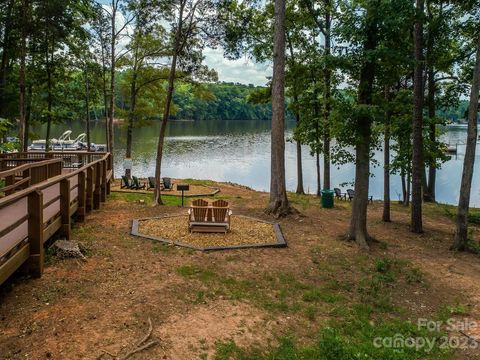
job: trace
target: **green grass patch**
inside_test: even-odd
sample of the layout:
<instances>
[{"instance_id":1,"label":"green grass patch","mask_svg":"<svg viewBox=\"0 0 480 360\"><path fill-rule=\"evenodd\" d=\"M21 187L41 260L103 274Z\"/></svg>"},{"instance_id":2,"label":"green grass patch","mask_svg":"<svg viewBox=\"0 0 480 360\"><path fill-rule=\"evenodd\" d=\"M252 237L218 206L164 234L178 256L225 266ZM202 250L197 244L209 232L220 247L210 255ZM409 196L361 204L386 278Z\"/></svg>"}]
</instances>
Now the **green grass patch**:
<instances>
[{"instance_id":1,"label":"green grass patch","mask_svg":"<svg viewBox=\"0 0 480 360\"><path fill-rule=\"evenodd\" d=\"M139 203L143 201L145 205L153 205L153 194L134 193L124 192L111 192L110 197L111 199L116 200L124 201L130 203ZM181 206L181 197L175 196L162 196L162 201L165 206ZM188 202L185 198L184 203Z\"/></svg>"},{"instance_id":2,"label":"green grass patch","mask_svg":"<svg viewBox=\"0 0 480 360\"><path fill-rule=\"evenodd\" d=\"M204 180L188 178L189 179L183 179L182 182L183 183L194 185L200 185L213 187L217 185L216 184L214 181L210 180Z\"/></svg>"},{"instance_id":3,"label":"green grass patch","mask_svg":"<svg viewBox=\"0 0 480 360\"><path fill-rule=\"evenodd\" d=\"M392 290L395 282L402 280L407 284L417 284L424 281L422 272L407 262L385 257L361 261L361 268L365 275L357 286L350 283L348 291L338 280L330 280L319 286L314 286L289 274L270 273L253 282L228 277L216 277L226 293L235 294L239 299L247 298L260 307L273 312L279 311L298 314L313 322L321 314L328 314L332 319L318 334L315 341L308 343L296 341L294 337L281 337L276 345L267 344L255 345L245 348L239 346L232 341L217 343L215 360L285 360L290 359L325 360L385 359L389 360L432 359L450 359L453 350L439 348L440 337L447 335L439 332L432 332L400 318L403 310L393 305L392 298ZM444 308L445 316L449 317L457 313L464 313L467 309L459 305ZM345 292L358 293L359 297L346 297ZM416 341L417 348L411 346L412 341Z\"/></svg>"},{"instance_id":4,"label":"green grass patch","mask_svg":"<svg viewBox=\"0 0 480 360\"><path fill-rule=\"evenodd\" d=\"M320 301L330 303L335 303L339 301L344 300L344 297L340 295L331 293L318 288L314 288L308 290L303 293L302 300L306 302L318 302Z\"/></svg>"},{"instance_id":5,"label":"green grass patch","mask_svg":"<svg viewBox=\"0 0 480 360\"><path fill-rule=\"evenodd\" d=\"M436 318L441 321L444 322L455 316L466 316L470 314L470 310L467 305L462 304L458 303L456 304L443 306L438 312Z\"/></svg>"},{"instance_id":6,"label":"green grass patch","mask_svg":"<svg viewBox=\"0 0 480 360\"><path fill-rule=\"evenodd\" d=\"M445 204L428 204L431 206L426 207L427 211L427 214L436 215L443 215L455 221L457 214L457 206L453 205ZM469 208L468 223L475 225L480 225L480 208Z\"/></svg>"},{"instance_id":7,"label":"green grass patch","mask_svg":"<svg viewBox=\"0 0 480 360\"><path fill-rule=\"evenodd\" d=\"M310 205L316 201L317 201L319 205L320 198L310 195L297 194L292 192L288 192L288 198L291 203L297 205L301 206L304 210L308 208Z\"/></svg>"},{"instance_id":8,"label":"green grass patch","mask_svg":"<svg viewBox=\"0 0 480 360\"><path fill-rule=\"evenodd\" d=\"M452 352L447 349L440 349L438 341L434 341L445 334L419 329L415 325L405 321L397 320L390 320L375 322L365 319L353 317L346 320L322 329L314 342L306 345L299 345L290 337L281 337L276 346L241 348L232 341L224 342L217 344L215 360L288 360L292 359L313 360L354 360L367 359L398 360L429 359L451 359ZM425 338L433 342L433 348L424 342ZM412 343L410 339L415 340L418 347L407 345Z\"/></svg>"},{"instance_id":9,"label":"green grass patch","mask_svg":"<svg viewBox=\"0 0 480 360\"><path fill-rule=\"evenodd\" d=\"M424 281L423 272L422 274L421 270L415 267L411 267L406 270L405 275L407 282L411 284L416 283L423 283Z\"/></svg>"},{"instance_id":10,"label":"green grass patch","mask_svg":"<svg viewBox=\"0 0 480 360\"><path fill-rule=\"evenodd\" d=\"M152 247L152 252L155 253L162 253L167 254L172 252L176 249L175 246L158 242L153 242Z\"/></svg>"},{"instance_id":11,"label":"green grass patch","mask_svg":"<svg viewBox=\"0 0 480 360\"><path fill-rule=\"evenodd\" d=\"M177 274L178 274L184 277L191 278L195 278L200 280L204 282L207 282L213 279L216 275L214 272L204 269L194 265L186 265L180 267L176 269Z\"/></svg>"}]
</instances>

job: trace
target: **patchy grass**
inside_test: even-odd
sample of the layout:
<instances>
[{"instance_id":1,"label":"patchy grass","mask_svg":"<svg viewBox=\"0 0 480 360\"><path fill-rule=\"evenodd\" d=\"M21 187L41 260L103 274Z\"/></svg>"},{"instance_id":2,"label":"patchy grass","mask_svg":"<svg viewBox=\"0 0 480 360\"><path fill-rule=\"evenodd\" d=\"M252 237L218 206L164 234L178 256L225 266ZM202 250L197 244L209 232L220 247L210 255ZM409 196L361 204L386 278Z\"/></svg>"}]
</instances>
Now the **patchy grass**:
<instances>
[{"instance_id":1,"label":"patchy grass","mask_svg":"<svg viewBox=\"0 0 480 360\"><path fill-rule=\"evenodd\" d=\"M375 323L352 315L348 320L323 328L313 343L306 345L297 345L293 337L284 337L280 338L277 346L241 348L232 341L222 342L217 345L216 360L268 360L272 359L285 360L295 359L310 360L318 360L323 359L327 360L384 359L394 360L433 359L449 359L452 355L451 351L442 349L438 346L439 342L435 340L433 348L420 342L418 348L405 346L400 348L389 347L395 338L397 346L407 339L427 339L432 340L437 339L445 334L419 329L409 322L393 320L382 321Z\"/></svg>"},{"instance_id":2,"label":"patchy grass","mask_svg":"<svg viewBox=\"0 0 480 360\"><path fill-rule=\"evenodd\" d=\"M326 359L354 360L359 359L447 359L452 355L435 346L432 350L375 346L374 338L409 337L437 338L445 334L416 328L416 318L445 319L468 316L476 319L480 289L476 282L478 267L473 256L449 252L452 220L443 206L426 204L426 221L429 225L438 221L439 227L428 226L422 236L411 234L408 227L408 207L392 205L392 223L381 223L381 203L369 205L369 230L382 244L374 242L369 252L362 252L353 243L338 241L348 226L351 203L338 201L333 209L321 209L319 199L314 196L289 194L291 202L302 211L301 221L295 216L278 219L289 243L287 249L256 249L202 253L129 236L131 219L185 213L185 209L178 208L180 198L164 196L166 206L152 207L152 194L112 193L108 202L89 214L85 223L74 225L73 238L87 245L91 255L86 263L73 260L52 261L47 251L48 269L41 279L19 281L1 297L2 330L7 335L0 339L0 353L13 358L19 357L46 358L48 353L55 359L74 352L80 358L98 357L101 348L118 354L135 342L147 328L146 320L150 318L162 345L146 349L138 358L225 359L255 360ZM228 185L199 180L188 180L192 183L221 187L221 198L234 199L235 211L267 219L261 212L268 199L266 194ZM451 265L457 266L461 274L449 270ZM447 271L450 281L444 281Z\"/></svg>"},{"instance_id":3,"label":"patchy grass","mask_svg":"<svg viewBox=\"0 0 480 360\"><path fill-rule=\"evenodd\" d=\"M153 194L134 193L124 192L111 192L110 198L115 200L128 202L129 203L136 203L140 204L142 201L146 205L153 205ZM181 206L181 197L173 196L162 196L162 201L165 206ZM184 202L186 204L188 200L185 197Z\"/></svg>"},{"instance_id":4,"label":"patchy grass","mask_svg":"<svg viewBox=\"0 0 480 360\"><path fill-rule=\"evenodd\" d=\"M319 205L320 199L318 196L308 195L298 194L291 192L288 193L288 198L291 203L295 205L299 205L304 210L308 208L313 202L317 202Z\"/></svg>"},{"instance_id":5,"label":"patchy grass","mask_svg":"<svg viewBox=\"0 0 480 360\"><path fill-rule=\"evenodd\" d=\"M427 214L436 216L441 215L445 216L450 219L455 221L457 213L457 206L453 205L445 204L437 203L439 204L432 204L428 203L423 205ZM480 208L469 208L469 216L468 220L470 224L475 225L480 225Z\"/></svg>"},{"instance_id":6,"label":"patchy grass","mask_svg":"<svg viewBox=\"0 0 480 360\"><path fill-rule=\"evenodd\" d=\"M331 310L330 315L335 317L322 327L315 341L309 344L297 344L294 336L278 338L278 345L240 347L232 341L218 343L215 360L278 359L339 359L343 360L358 359L428 359L450 359L454 351L439 347L440 342L435 340L447 334L422 328L408 321L384 315L398 314L397 309L392 303L390 288L397 280L405 268L410 269L416 274L414 280L418 278L418 272L404 263L387 258L378 258L373 261L372 274L364 278L357 290L361 302L345 303L344 296L323 291L317 288L308 288L303 292L302 300L309 304L303 308L303 316L313 322L321 309L314 304L318 302L335 303L340 301L342 303ZM406 346L394 348L390 345L395 338L399 345L407 339L421 339L417 348ZM465 309L461 307L446 308L450 317L453 313L461 312ZM329 287L339 289L338 283L333 280ZM424 343L424 339L432 341L432 347Z\"/></svg>"},{"instance_id":7,"label":"patchy grass","mask_svg":"<svg viewBox=\"0 0 480 360\"><path fill-rule=\"evenodd\" d=\"M213 187L217 186L217 183L211 180L206 180L187 178L189 179L183 179L182 182L187 184L196 185L200 185Z\"/></svg>"}]
</instances>

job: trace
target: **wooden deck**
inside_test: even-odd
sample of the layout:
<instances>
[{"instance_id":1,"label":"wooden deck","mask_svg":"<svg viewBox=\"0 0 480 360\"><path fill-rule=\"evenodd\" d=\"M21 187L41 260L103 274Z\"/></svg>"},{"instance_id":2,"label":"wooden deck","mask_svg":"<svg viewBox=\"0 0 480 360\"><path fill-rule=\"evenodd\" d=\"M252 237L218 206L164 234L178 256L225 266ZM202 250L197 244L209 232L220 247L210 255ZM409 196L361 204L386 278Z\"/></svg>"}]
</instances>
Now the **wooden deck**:
<instances>
[{"instance_id":1,"label":"wooden deck","mask_svg":"<svg viewBox=\"0 0 480 360\"><path fill-rule=\"evenodd\" d=\"M42 275L44 262L44 243L56 233L68 239L70 239L71 217L75 216L77 221L84 222L86 212L100 208L100 203L106 201L106 197L110 192L110 183L112 179L112 157L110 153L96 153L77 152L64 154L64 158L57 153L30 153L0 154L2 169L9 169L0 172L0 180L4 180L4 187L0 189L4 196L0 200L0 284L4 282L11 274L21 267L38 277Z\"/></svg>"}]
</instances>

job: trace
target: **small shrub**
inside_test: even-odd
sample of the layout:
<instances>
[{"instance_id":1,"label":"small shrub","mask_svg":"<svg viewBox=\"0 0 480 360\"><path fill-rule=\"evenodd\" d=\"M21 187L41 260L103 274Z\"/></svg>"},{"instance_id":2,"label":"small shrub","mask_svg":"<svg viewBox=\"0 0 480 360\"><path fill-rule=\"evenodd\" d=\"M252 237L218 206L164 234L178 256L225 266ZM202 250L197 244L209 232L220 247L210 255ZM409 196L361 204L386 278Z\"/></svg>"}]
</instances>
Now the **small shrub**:
<instances>
[{"instance_id":1,"label":"small shrub","mask_svg":"<svg viewBox=\"0 0 480 360\"><path fill-rule=\"evenodd\" d=\"M407 269L405 275L407 282L411 284L414 283L422 283L423 281L423 275L420 269L413 267Z\"/></svg>"}]
</instances>

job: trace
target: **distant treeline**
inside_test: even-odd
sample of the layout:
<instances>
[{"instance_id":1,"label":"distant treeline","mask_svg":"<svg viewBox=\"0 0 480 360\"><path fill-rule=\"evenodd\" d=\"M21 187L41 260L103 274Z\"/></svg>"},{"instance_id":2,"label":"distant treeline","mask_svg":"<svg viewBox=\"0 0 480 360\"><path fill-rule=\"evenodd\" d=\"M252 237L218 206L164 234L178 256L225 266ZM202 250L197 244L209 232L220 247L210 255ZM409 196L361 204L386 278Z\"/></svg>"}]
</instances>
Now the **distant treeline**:
<instances>
[{"instance_id":1,"label":"distant treeline","mask_svg":"<svg viewBox=\"0 0 480 360\"><path fill-rule=\"evenodd\" d=\"M446 109L438 110L437 111L437 116L456 122L466 119L468 110L469 102L470 101L464 100L460 100L459 103L457 107L451 107Z\"/></svg>"},{"instance_id":2,"label":"distant treeline","mask_svg":"<svg viewBox=\"0 0 480 360\"><path fill-rule=\"evenodd\" d=\"M270 120L272 113L271 104L253 104L248 102L248 95L254 91L260 88L253 85L246 85L235 83L217 83L204 85L208 94L204 96L196 96L190 85L182 85L177 88L174 94L173 100L177 110L170 118L174 119L209 120Z\"/></svg>"}]
</instances>

